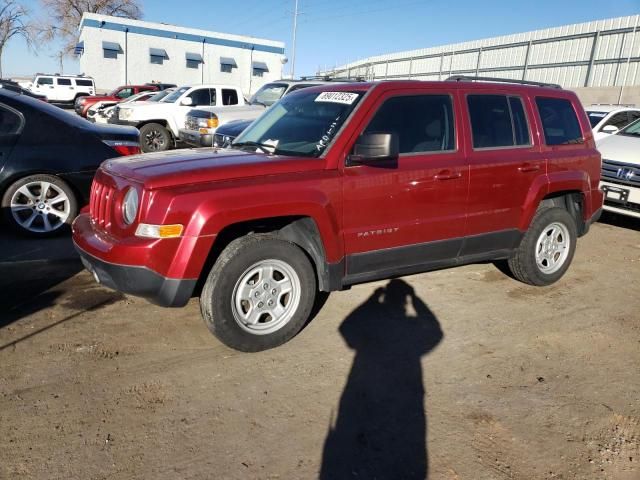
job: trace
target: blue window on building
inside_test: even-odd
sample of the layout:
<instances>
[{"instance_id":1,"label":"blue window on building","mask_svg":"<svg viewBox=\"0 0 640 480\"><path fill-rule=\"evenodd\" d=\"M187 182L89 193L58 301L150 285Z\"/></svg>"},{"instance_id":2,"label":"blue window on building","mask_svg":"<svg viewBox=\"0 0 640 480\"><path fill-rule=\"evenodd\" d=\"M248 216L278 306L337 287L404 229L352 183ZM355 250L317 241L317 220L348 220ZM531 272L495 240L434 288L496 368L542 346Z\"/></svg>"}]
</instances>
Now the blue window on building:
<instances>
[{"instance_id":1,"label":"blue window on building","mask_svg":"<svg viewBox=\"0 0 640 480\"><path fill-rule=\"evenodd\" d=\"M102 43L103 53L103 57L106 59L117 59L118 53L124 53L119 43L103 41Z\"/></svg>"},{"instance_id":2,"label":"blue window on building","mask_svg":"<svg viewBox=\"0 0 640 480\"><path fill-rule=\"evenodd\" d=\"M186 67L189 68L194 69L198 69L201 63L204 63L201 55L197 53L191 53L187 52L185 56L186 58Z\"/></svg>"},{"instance_id":3,"label":"blue window on building","mask_svg":"<svg viewBox=\"0 0 640 480\"><path fill-rule=\"evenodd\" d=\"M150 63L153 64L163 65L165 59L169 59L166 50L162 49L152 48L149 49L150 59Z\"/></svg>"}]
</instances>

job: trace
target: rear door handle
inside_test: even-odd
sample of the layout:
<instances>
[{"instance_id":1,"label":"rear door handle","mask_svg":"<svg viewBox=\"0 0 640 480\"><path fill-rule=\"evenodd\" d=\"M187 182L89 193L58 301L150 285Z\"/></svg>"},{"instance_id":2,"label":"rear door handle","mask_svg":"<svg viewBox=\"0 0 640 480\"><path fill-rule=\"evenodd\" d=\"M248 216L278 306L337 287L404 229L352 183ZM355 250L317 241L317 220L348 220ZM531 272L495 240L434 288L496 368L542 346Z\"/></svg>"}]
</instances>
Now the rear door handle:
<instances>
[{"instance_id":1,"label":"rear door handle","mask_svg":"<svg viewBox=\"0 0 640 480\"><path fill-rule=\"evenodd\" d=\"M459 178L463 175L462 174L461 172L452 172L448 170L444 170L437 174L433 177L437 180L450 180Z\"/></svg>"},{"instance_id":2,"label":"rear door handle","mask_svg":"<svg viewBox=\"0 0 640 480\"><path fill-rule=\"evenodd\" d=\"M524 164L517 169L522 173L532 172L540 170L540 165L535 165L526 163Z\"/></svg>"}]
</instances>

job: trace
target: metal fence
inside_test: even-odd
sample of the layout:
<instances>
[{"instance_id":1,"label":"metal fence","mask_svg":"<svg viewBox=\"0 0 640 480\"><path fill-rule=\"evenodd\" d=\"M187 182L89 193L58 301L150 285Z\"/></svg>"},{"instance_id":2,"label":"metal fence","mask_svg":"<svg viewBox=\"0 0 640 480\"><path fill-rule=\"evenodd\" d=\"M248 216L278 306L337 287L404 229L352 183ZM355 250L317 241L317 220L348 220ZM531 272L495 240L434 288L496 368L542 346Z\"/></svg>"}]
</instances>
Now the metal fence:
<instances>
[{"instance_id":1,"label":"metal fence","mask_svg":"<svg viewBox=\"0 0 640 480\"><path fill-rule=\"evenodd\" d=\"M640 15L636 15L541 30L475 41L372 57L318 73L334 77L363 77L369 80L400 79L442 80L452 75L479 75L554 83L567 87L602 87L632 85L640 85Z\"/></svg>"}]
</instances>

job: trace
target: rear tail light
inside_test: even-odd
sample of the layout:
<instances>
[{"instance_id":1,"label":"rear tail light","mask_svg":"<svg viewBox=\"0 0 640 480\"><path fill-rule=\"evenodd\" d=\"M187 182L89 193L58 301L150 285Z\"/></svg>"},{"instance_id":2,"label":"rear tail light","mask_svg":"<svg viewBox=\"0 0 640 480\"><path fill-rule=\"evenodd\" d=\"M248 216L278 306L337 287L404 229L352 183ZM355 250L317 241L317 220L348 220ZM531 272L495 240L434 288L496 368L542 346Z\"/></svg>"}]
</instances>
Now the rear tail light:
<instances>
[{"instance_id":1,"label":"rear tail light","mask_svg":"<svg viewBox=\"0 0 640 480\"><path fill-rule=\"evenodd\" d=\"M134 142L126 141L114 141L106 140L103 142L112 148L122 156L135 155L141 153L140 147L138 143Z\"/></svg>"}]
</instances>

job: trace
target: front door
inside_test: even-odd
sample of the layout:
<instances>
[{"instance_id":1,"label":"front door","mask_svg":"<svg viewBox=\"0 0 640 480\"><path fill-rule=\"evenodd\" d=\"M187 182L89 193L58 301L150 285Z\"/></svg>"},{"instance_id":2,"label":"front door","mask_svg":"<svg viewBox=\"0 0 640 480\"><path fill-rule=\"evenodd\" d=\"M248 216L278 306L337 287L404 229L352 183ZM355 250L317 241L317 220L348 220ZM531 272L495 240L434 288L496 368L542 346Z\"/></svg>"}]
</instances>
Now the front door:
<instances>
[{"instance_id":1,"label":"front door","mask_svg":"<svg viewBox=\"0 0 640 480\"><path fill-rule=\"evenodd\" d=\"M449 264L457 258L465 228L466 204L469 177L467 162L461 146L461 131L458 124L459 108L456 98L443 91L421 89L402 92L388 92L379 99L364 125L363 133L393 133L398 136L400 154L396 165L357 165L344 167L344 231L347 283L351 283L421 270L428 266Z\"/></svg>"}]
</instances>

